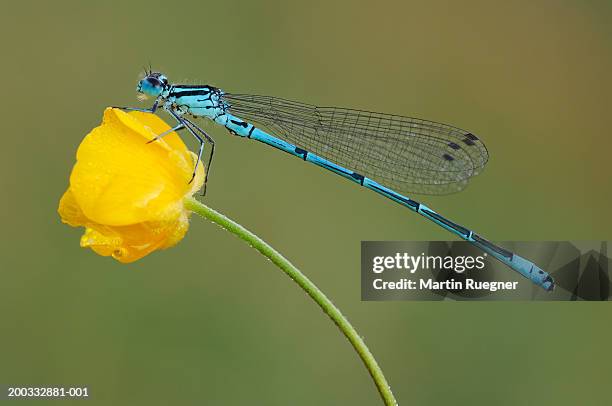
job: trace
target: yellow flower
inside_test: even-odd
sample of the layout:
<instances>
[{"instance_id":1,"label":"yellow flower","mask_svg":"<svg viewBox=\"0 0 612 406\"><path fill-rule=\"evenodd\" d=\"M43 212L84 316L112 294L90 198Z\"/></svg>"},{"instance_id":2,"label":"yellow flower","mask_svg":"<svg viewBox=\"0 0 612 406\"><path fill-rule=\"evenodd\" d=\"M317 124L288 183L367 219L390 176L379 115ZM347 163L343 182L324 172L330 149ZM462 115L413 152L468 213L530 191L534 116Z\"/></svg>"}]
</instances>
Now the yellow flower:
<instances>
[{"instance_id":1,"label":"yellow flower","mask_svg":"<svg viewBox=\"0 0 612 406\"><path fill-rule=\"evenodd\" d=\"M118 109L107 108L104 113L102 124L90 132L83 140L77 151L77 160L70 177L70 185L60 201L58 211L63 222L75 227L83 226L86 230L80 241L81 246L90 248L100 255L112 257L123 263L133 262L156 250L171 247L183 238L188 228L188 217L190 213L184 208L183 199L191 196L201 188L204 180L204 171L201 164L194 180L190 185L196 155L189 151L176 133L172 133L155 142L147 144L153 137L171 128L155 114L135 112L126 113Z\"/></svg>"}]
</instances>

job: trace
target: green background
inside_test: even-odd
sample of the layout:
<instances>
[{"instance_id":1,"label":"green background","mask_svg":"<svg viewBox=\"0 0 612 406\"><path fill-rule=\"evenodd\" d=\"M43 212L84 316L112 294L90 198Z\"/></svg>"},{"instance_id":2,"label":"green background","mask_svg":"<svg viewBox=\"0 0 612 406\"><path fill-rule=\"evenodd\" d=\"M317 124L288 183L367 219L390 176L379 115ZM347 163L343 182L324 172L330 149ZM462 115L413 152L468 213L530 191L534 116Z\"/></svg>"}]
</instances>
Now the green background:
<instances>
[{"instance_id":1,"label":"green background","mask_svg":"<svg viewBox=\"0 0 612 406\"><path fill-rule=\"evenodd\" d=\"M20 385L89 385L92 397L88 405L222 404L311 405L381 404L376 391L360 361L340 332L293 282L239 239L196 217L187 236L178 246L126 266L78 247L81 231L61 224L56 211L83 135L99 123L105 106L138 105L134 91L143 64L165 72L173 82L209 83L229 91L267 94L319 104L336 105L422 117L465 127L485 140L492 156L486 171L459 194L439 197L415 196L436 210L494 240L595 240L612 238L610 167L611 134L612 6L606 1L387 2L185 1L177 2L42 2L4 1L0 12L2 145L1 160L0 383ZM555 405L602 404L608 401L611 325L607 303L373 303L360 301L360 240L448 240L453 236L402 207L335 176L264 145L229 136L226 130L205 124L219 145L206 202L256 232L292 260L334 300L364 337L383 368L401 405Z\"/></svg>"}]
</instances>

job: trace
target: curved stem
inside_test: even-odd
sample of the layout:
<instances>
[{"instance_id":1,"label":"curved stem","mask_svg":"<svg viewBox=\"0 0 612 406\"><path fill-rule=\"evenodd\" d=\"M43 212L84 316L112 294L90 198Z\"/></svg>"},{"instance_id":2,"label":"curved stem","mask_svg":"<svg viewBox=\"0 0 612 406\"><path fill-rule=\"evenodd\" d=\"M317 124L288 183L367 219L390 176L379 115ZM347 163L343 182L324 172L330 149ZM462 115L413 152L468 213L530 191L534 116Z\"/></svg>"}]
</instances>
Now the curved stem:
<instances>
[{"instance_id":1,"label":"curved stem","mask_svg":"<svg viewBox=\"0 0 612 406\"><path fill-rule=\"evenodd\" d=\"M396 401L381 369L365 343L351 324L341 312L321 290L282 255L260 238L237 223L193 198L186 198L185 207L189 210L219 225L248 243L262 254L268 258L292 279L316 302L338 327L350 342L359 355L375 383L386 406L397 405Z\"/></svg>"}]
</instances>

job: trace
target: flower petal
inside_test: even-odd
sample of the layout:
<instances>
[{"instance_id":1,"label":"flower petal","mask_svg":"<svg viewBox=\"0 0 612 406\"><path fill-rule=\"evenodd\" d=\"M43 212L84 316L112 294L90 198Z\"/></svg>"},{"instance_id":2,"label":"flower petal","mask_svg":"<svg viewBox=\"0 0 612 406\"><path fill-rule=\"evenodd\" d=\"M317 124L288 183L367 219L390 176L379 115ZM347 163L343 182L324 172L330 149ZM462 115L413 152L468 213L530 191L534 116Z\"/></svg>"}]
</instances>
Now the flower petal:
<instances>
[{"instance_id":1,"label":"flower petal","mask_svg":"<svg viewBox=\"0 0 612 406\"><path fill-rule=\"evenodd\" d=\"M178 243L189 229L188 213L183 204L184 198L193 194L202 186L204 179L203 166L199 166L195 179L189 185L196 156L188 150L176 133L170 133L162 139L150 144L145 143L170 128L155 115L137 112L126 113L116 109L106 109L102 124L85 137L77 153L77 160L70 178L70 186L61 199L58 210L63 222L75 227L82 226L86 229L81 239L81 246L90 248L100 255L112 257L123 263L133 262L156 250L170 247Z\"/></svg>"},{"instance_id":2,"label":"flower petal","mask_svg":"<svg viewBox=\"0 0 612 406\"><path fill-rule=\"evenodd\" d=\"M70 177L70 187L79 207L87 218L96 223L115 226L120 226L149 221L172 220L177 218L183 210L182 201L185 196L201 186L204 177L201 165L193 185L189 184L194 164L193 154L189 152L176 133L169 134L162 139L149 144L146 141L171 128L154 114L138 113L126 113L117 109L106 109L102 124L87 135L77 152L77 162Z\"/></svg>"},{"instance_id":3,"label":"flower petal","mask_svg":"<svg viewBox=\"0 0 612 406\"><path fill-rule=\"evenodd\" d=\"M156 250L168 248L179 242L184 236L188 229L187 215L181 215L175 221L160 223L156 222L117 227L110 227L97 224L90 224L81 238L80 246L90 248L100 255L105 256L110 256L123 263L129 263L137 260Z\"/></svg>"},{"instance_id":4,"label":"flower petal","mask_svg":"<svg viewBox=\"0 0 612 406\"><path fill-rule=\"evenodd\" d=\"M58 212L63 222L73 227L77 227L85 225L88 221L84 215L75 198L71 190L69 188L64 194L60 200Z\"/></svg>"}]
</instances>

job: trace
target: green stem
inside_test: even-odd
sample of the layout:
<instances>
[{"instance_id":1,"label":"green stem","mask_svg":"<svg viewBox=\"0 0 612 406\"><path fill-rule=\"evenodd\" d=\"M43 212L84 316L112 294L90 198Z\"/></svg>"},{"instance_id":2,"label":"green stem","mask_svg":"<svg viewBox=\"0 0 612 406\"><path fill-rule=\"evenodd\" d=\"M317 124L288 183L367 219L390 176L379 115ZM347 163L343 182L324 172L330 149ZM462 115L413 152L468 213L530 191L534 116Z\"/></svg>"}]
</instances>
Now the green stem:
<instances>
[{"instance_id":1,"label":"green stem","mask_svg":"<svg viewBox=\"0 0 612 406\"><path fill-rule=\"evenodd\" d=\"M386 406L397 405L396 401L381 369L365 343L351 324L341 312L321 290L282 255L260 238L237 223L193 198L186 198L185 207L189 210L219 225L248 243L262 254L268 258L292 279L316 302L338 327L350 342L359 355L375 383Z\"/></svg>"}]
</instances>

